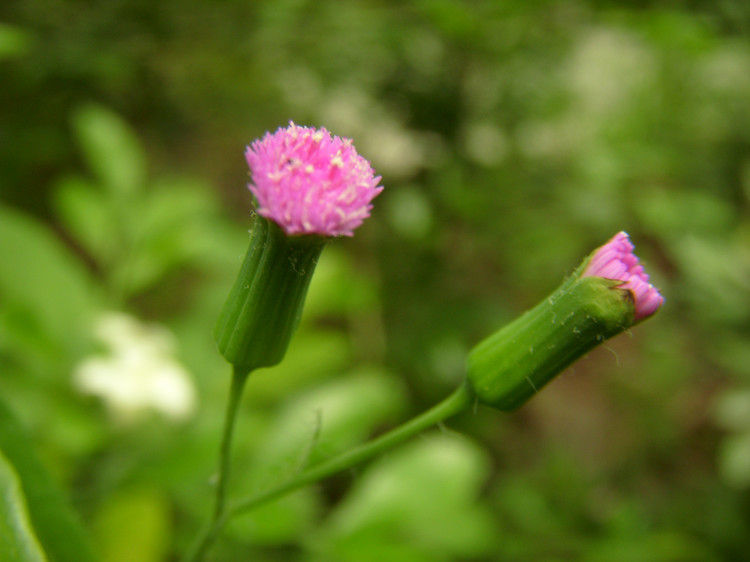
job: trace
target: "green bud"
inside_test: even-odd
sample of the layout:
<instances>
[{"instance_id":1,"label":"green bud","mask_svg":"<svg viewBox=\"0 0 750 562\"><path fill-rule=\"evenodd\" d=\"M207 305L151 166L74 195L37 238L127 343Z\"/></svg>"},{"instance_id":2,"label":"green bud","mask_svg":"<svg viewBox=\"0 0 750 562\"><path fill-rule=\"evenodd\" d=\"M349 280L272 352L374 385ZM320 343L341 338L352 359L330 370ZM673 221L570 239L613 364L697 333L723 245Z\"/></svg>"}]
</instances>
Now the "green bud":
<instances>
[{"instance_id":1,"label":"green bud","mask_svg":"<svg viewBox=\"0 0 750 562\"><path fill-rule=\"evenodd\" d=\"M549 297L514 321L478 344L471 352L468 359L468 382L479 401L502 410L511 410L519 407L566 367L597 345L633 325L635 310L632 293L619 287L623 282L597 277L580 277L580 269Z\"/></svg>"},{"instance_id":2,"label":"green bud","mask_svg":"<svg viewBox=\"0 0 750 562\"><path fill-rule=\"evenodd\" d=\"M317 261L325 242L323 237L311 235L288 236L275 223L257 215L251 233L249 248L237 279L222 310L214 332L215 340L222 355L238 370L248 372L256 368L272 366L281 361L300 319L304 301Z\"/></svg>"}]
</instances>

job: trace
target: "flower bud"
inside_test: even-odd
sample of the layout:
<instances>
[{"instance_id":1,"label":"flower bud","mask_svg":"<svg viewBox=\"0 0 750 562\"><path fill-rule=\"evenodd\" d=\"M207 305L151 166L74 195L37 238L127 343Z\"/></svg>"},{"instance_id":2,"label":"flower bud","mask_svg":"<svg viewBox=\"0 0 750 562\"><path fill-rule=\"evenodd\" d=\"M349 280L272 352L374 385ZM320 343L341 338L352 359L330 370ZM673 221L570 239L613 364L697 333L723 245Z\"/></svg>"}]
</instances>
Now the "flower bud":
<instances>
[{"instance_id":1,"label":"flower bud","mask_svg":"<svg viewBox=\"0 0 750 562\"><path fill-rule=\"evenodd\" d=\"M633 252L634 248L626 232L621 231L608 242L593 253L584 265L582 277L592 276L621 281L618 287L630 291L635 309L635 320L640 321L654 314L664 302L664 298L655 287L649 283L649 277Z\"/></svg>"},{"instance_id":2,"label":"flower bud","mask_svg":"<svg viewBox=\"0 0 750 562\"><path fill-rule=\"evenodd\" d=\"M655 288L648 283L648 278L632 252L633 248L625 233L620 233L593 253L552 295L514 321L478 344L471 352L468 359L468 382L479 401L502 410L511 410L520 406L566 367L597 345L651 315L662 305L664 299Z\"/></svg>"}]
</instances>

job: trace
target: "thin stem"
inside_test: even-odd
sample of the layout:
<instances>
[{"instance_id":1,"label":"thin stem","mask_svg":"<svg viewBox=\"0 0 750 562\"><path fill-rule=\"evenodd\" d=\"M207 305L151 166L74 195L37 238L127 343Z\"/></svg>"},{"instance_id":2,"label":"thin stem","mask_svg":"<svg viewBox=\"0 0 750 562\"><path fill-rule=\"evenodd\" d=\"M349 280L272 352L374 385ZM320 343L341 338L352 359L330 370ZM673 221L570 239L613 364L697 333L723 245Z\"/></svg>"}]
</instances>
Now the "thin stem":
<instances>
[{"instance_id":1,"label":"thin stem","mask_svg":"<svg viewBox=\"0 0 750 562\"><path fill-rule=\"evenodd\" d=\"M245 382L247 379L247 373L239 372L235 368L233 372L228 403L225 416L224 427L220 451L219 462L219 473L216 491L214 514L213 515L213 522L217 521L223 515L226 501L226 492L230 475L231 459L231 448L233 435L239 406Z\"/></svg>"},{"instance_id":2,"label":"thin stem","mask_svg":"<svg viewBox=\"0 0 750 562\"><path fill-rule=\"evenodd\" d=\"M230 507L226 515L226 519L250 510L284 495L292 491L352 467L398 444L424 430L460 412L470 405L473 395L467 385L463 384L447 398L426 412L383 435L375 439L307 469L291 480L256 496L240 500Z\"/></svg>"},{"instance_id":3,"label":"thin stem","mask_svg":"<svg viewBox=\"0 0 750 562\"><path fill-rule=\"evenodd\" d=\"M225 416L222 440L219 455L219 466L213 515L208 525L201 534L190 554L186 557L187 561L196 562L203 559L207 551L216 539L226 520L226 494L230 475L232 439L243 389L249 373L245 371L234 368L232 376L230 391Z\"/></svg>"}]
</instances>

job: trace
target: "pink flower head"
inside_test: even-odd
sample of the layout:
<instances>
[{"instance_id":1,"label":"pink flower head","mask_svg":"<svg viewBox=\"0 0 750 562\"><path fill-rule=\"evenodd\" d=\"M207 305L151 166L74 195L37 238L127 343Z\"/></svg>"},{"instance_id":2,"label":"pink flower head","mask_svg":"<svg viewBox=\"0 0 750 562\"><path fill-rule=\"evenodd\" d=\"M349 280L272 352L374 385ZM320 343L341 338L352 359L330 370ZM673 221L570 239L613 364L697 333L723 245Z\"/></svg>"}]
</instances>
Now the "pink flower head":
<instances>
[{"instance_id":1,"label":"pink flower head","mask_svg":"<svg viewBox=\"0 0 750 562\"><path fill-rule=\"evenodd\" d=\"M245 154L253 179L249 187L257 201L259 214L275 222L289 235L312 234L327 236L351 235L369 214L372 207L371 202L383 189L379 184L381 177L375 175L368 161L357 153L350 139L333 136L324 128L300 127L291 122L287 128L279 128L274 134L268 133L248 147Z\"/></svg>"},{"instance_id":2,"label":"pink flower head","mask_svg":"<svg viewBox=\"0 0 750 562\"><path fill-rule=\"evenodd\" d=\"M664 303L664 298L655 287L649 283L649 279L638 259L633 252L634 248L627 233L621 231L594 253L581 277L594 276L623 282L619 287L629 290L633 296L635 307L635 320L639 321L653 314Z\"/></svg>"}]
</instances>

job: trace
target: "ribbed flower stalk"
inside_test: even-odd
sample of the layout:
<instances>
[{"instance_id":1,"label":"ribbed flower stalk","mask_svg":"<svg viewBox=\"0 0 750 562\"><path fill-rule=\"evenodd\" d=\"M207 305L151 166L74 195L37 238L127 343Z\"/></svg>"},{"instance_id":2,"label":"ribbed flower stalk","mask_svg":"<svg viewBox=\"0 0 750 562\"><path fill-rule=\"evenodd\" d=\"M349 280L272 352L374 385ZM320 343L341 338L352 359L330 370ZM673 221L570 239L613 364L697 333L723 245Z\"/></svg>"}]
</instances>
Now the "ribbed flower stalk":
<instances>
[{"instance_id":1,"label":"ribbed flower stalk","mask_svg":"<svg viewBox=\"0 0 750 562\"><path fill-rule=\"evenodd\" d=\"M281 361L300 319L305 298L317 261L326 241L323 237L314 235L300 236L287 236L276 224L261 216L256 216L251 232L249 248L237 278L221 313L215 329L214 336L220 352L238 371L249 372L257 368L273 366Z\"/></svg>"}]
</instances>

